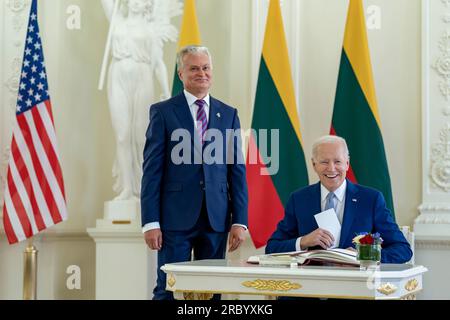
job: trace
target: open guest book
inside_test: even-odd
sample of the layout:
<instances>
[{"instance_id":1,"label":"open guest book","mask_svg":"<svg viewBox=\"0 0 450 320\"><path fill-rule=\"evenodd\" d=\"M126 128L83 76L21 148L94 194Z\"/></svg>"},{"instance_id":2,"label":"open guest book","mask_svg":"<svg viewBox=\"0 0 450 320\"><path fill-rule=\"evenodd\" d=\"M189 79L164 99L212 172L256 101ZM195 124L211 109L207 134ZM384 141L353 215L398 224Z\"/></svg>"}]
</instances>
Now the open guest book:
<instances>
[{"instance_id":1,"label":"open guest book","mask_svg":"<svg viewBox=\"0 0 450 320\"><path fill-rule=\"evenodd\" d=\"M247 261L249 263L264 265L285 265L289 266L293 264L298 264L302 265L311 264L331 264L351 266L359 266L360 262L356 258L357 253L358 252L346 249L335 248L331 249L323 250L299 251L278 253L262 255L250 256Z\"/></svg>"}]
</instances>

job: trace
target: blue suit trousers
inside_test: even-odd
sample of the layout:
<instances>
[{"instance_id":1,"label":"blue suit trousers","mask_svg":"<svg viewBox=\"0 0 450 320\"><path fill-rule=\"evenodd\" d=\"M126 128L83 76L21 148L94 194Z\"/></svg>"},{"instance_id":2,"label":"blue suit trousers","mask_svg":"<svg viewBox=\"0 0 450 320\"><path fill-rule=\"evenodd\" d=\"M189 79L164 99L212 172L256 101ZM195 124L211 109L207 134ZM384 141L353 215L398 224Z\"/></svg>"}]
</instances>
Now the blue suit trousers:
<instances>
[{"instance_id":1,"label":"blue suit trousers","mask_svg":"<svg viewBox=\"0 0 450 320\"><path fill-rule=\"evenodd\" d=\"M206 210L205 200L203 200L202 210L198 220L192 229L185 231L166 231L162 230L163 241L162 248L158 253L157 284L153 292L154 295L153 300L174 300L172 292L165 290L166 286L166 273L160 269L165 264L178 262L191 261L193 252L194 260L211 259L224 259L226 249L228 232L215 232L211 227ZM215 298L218 298L216 294Z\"/></svg>"}]
</instances>

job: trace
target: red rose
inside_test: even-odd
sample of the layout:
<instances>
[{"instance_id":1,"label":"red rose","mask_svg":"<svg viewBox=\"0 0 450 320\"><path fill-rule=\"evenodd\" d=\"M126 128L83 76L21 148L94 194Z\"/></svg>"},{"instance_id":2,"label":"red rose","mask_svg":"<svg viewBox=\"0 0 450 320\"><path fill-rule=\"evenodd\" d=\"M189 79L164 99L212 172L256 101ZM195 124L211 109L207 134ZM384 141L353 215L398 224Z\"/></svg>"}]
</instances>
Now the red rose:
<instances>
[{"instance_id":1,"label":"red rose","mask_svg":"<svg viewBox=\"0 0 450 320\"><path fill-rule=\"evenodd\" d=\"M374 244L374 240L371 234L368 234L366 235L362 238L361 238L359 242L361 243L359 244L365 244L372 245Z\"/></svg>"}]
</instances>

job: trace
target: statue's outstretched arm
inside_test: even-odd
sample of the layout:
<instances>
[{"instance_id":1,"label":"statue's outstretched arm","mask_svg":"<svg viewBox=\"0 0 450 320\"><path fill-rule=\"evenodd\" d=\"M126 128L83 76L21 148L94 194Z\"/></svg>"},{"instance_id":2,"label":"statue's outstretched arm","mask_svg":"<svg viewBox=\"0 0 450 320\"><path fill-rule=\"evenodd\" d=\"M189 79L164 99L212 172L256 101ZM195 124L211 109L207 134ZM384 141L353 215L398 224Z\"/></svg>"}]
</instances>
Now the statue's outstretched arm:
<instances>
[{"instance_id":1,"label":"statue's outstretched arm","mask_svg":"<svg viewBox=\"0 0 450 320\"><path fill-rule=\"evenodd\" d=\"M109 21L111 21L112 16L114 8L114 5L115 1L121 1L119 0L101 0L104 11L106 16Z\"/></svg>"},{"instance_id":2,"label":"statue's outstretched arm","mask_svg":"<svg viewBox=\"0 0 450 320\"><path fill-rule=\"evenodd\" d=\"M157 78L160 85L162 91L161 98L163 100L167 99L171 96L170 95L168 80L167 69L165 64L163 60L161 59L157 59L155 63L155 74Z\"/></svg>"}]
</instances>

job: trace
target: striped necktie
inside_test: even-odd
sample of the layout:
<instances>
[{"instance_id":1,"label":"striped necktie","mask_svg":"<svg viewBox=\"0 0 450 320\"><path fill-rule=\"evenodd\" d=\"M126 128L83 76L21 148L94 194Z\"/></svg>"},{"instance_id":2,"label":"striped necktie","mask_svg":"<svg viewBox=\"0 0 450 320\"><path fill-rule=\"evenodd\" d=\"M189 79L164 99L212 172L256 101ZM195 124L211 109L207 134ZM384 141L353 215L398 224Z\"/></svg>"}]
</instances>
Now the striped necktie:
<instances>
[{"instance_id":1,"label":"striped necktie","mask_svg":"<svg viewBox=\"0 0 450 320\"><path fill-rule=\"evenodd\" d=\"M196 100L195 103L198 107L197 114L197 131L201 140L203 146L204 142L204 136L207 129L207 124L208 126L207 119L205 109L206 102L203 100Z\"/></svg>"}]
</instances>

